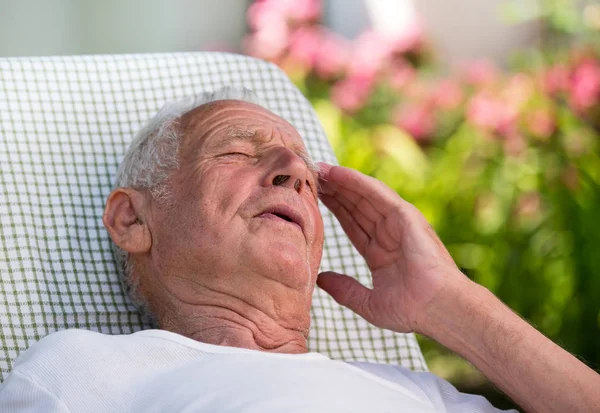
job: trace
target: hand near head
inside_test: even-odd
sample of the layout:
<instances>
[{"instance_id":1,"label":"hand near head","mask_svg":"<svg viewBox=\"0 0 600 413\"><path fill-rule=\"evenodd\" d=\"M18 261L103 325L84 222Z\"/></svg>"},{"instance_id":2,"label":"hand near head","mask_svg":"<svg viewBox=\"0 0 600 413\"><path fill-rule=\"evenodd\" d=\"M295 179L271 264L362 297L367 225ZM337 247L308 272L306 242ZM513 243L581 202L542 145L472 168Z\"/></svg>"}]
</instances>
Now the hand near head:
<instances>
[{"instance_id":1,"label":"hand near head","mask_svg":"<svg viewBox=\"0 0 600 413\"><path fill-rule=\"evenodd\" d=\"M422 317L426 309L449 283L470 282L458 269L448 252L422 214L412 205L405 201L386 185L357 171L343 167L320 164L321 201L333 212L354 245L365 259L372 273L374 289L368 289L352 277L331 272L319 273L318 285L330 294L339 303L351 309L376 326L399 332L422 331L421 324L425 323Z\"/></svg>"},{"instance_id":2,"label":"hand near head","mask_svg":"<svg viewBox=\"0 0 600 413\"><path fill-rule=\"evenodd\" d=\"M378 180L346 168L321 164L320 181L322 191L321 200L336 216L353 243L366 260L373 276L373 289L367 288L351 277L330 272L320 273L317 284L334 297L336 301L354 311L376 326L399 332L413 331L427 335L463 357L478 368L497 386L527 411L561 412L568 411L600 411L600 376L567 352L549 340L520 318L487 290L478 286L461 273L443 245L421 213Z\"/></svg>"}]
</instances>

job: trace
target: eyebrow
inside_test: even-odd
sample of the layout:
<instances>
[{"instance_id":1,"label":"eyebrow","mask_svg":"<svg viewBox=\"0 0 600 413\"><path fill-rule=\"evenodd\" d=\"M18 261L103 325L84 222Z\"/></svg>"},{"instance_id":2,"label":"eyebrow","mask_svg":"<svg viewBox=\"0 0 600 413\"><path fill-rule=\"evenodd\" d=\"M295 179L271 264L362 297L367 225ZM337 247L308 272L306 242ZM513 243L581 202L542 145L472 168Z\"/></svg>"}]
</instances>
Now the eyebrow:
<instances>
[{"instance_id":1,"label":"eyebrow","mask_svg":"<svg viewBox=\"0 0 600 413\"><path fill-rule=\"evenodd\" d=\"M236 127L229 127L226 132L226 136L225 136L215 144L214 148L218 150L224 148L231 143L237 141L245 141L253 144L257 146L266 143L268 140L265 134L258 130L248 129ZM317 164L316 164L305 150L295 150L294 152L300 157L305 164L308 170L313 174L315 181L318 186L318 176L319 168Z\"/></svg>"},{"instance_id":2,"label":"eyebrow","mask_svg":"<svg viewBox=\"0 0 600 413\"><path fill-rule=\"evenodd\" d=\"M214 143L214 149L223 149L231 143L235 141L246 141L256 145L262 144L266 142L266 138L265 135L256 130L237 128L239 127L228 127L225 136L220 139L219 141Z\"/></svg>"}]
</instances>

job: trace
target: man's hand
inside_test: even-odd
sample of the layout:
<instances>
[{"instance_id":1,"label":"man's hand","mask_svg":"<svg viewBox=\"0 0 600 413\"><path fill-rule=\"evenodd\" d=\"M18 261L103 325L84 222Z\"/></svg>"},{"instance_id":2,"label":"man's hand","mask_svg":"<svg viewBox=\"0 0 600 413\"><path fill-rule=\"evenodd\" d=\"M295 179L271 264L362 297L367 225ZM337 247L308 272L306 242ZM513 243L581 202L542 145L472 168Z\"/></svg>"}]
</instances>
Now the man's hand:
<instances>
[{"instance_id":1,"label":"man's hand","mask_svg":"<svg viewBox=\"0 0 600 413\"><path fill-rule=\"evenodd\" d=\"M372 272L373 289L368 289L349 276L327 272L319 274L318 285L341 304L349 307L374 325L400 332L415 331L429 336L460 355L476 366L495 384L527 411L536 412L600 412L600 376L540 333L515 314L486 289L471 281L459 271L447 251L419 211L379 181L347 168L321 164L320 180L323 203L334 213L355 246L365 258Z\"/></svg>"},{"instance_id":2,"label":"man's hand","mask_svg":"<svg viewBox=\"0 0 600 413\"><path fill-rule=\"evenodd\" d=\"M412 205L405 201L392 190L378 180L351 169L321 163L320 172L321 200L336 216L353 244L366 260L373 276L373 289L368 289L350 276L329 272L319 273L318 286L330 294L339 303L351 309L376 326L400 332L422 331L420 327L425 310L449 284L467 284L471 282L459 271L448 252L422 214Z\"/></svg>"}]
</instances>

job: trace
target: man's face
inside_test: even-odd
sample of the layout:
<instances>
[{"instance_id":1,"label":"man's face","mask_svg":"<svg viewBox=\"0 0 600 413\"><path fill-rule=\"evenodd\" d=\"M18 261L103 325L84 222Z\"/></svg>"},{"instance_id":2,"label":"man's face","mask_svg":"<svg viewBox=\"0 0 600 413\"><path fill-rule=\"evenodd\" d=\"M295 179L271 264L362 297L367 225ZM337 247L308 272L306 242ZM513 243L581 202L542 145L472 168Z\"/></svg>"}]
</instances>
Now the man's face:
<instances>
[{"instance_id":1,"label":"man's face","mask_svg":"<svg viewBox=\"0 0 600 413\"><path fill-rule=\"evenodd\" d=\"M304 161L307 157L302 138L289 123L261 107L241 101L229 100L204 105L184 115L180 121L184 134L180 150L180 167L170 178L173 208L157 208L153 214L152 243L154 265L159 269L159 273L191 280L200 286L228 294L239 294L241 290L250 290L248 301L268 299L269 294L294 292L288 296L298 298L298 291L310 302L322 253L323 237L323 224L317 201L317 175Z\"/></svg>"}]
</instances>

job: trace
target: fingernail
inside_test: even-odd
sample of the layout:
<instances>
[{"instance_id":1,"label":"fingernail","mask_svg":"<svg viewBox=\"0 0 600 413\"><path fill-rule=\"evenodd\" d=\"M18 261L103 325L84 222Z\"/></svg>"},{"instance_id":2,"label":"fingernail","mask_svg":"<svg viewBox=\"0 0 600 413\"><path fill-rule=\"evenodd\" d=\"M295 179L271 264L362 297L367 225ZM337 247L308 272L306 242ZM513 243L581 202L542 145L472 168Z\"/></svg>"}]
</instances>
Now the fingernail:
<instances>
[{"instance_id":1,"label":"fingernail","mask_svg":"<svg viewBox=\"0 0 600 413\"><path fill-rule=\"evenodd\" d=\"M328 173L332 167L333 166L324 162L318 162L317 164L319 168L319 175L320 177Z\"/></svg>"}]
</instances>

